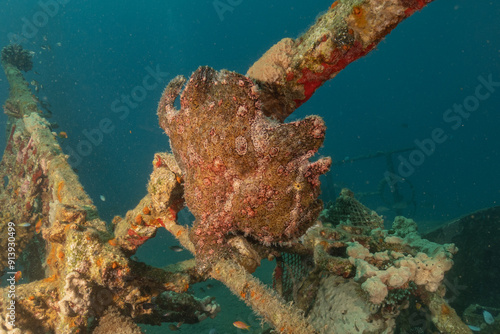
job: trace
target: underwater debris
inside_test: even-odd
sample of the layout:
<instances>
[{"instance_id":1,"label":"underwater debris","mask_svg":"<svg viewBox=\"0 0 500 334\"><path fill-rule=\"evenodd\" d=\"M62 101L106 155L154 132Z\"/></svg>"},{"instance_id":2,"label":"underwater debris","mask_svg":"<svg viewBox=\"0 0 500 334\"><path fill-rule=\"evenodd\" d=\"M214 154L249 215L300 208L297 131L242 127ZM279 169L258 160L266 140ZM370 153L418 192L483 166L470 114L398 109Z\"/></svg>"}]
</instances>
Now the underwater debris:
<instances>
[{"instance_id":1,"label":"underwater debris","mask_svg":"<svg viewBox=\"0 0 500 334\"><path fill-rule=\"evenodd\" d=\"M94 329L93 334L101 334L118 333L117 330L121 333L134 334L141 334L142 332L138 326L128 317L122 315L119 310L113 307L109 307L105 312L100 318L99 325Z\"/></svg>"},{"instance_id":2,"label":"underwater debris","mask_svg":"<svg viewBox=\"0 0 500 334\"><path fill-rule=\"evenodd\" d=\"M25 81L18 69L9 64L3 64L11 87L10 99L28 102L18 104L24 117L14 119L9 123L7 144L0 166L0 231L8 236L8 229L20 223L25 225L16 228L16 255L24 258L23 276L31 278L29 284L16 284L16 326L27 333L50 332L63 332L68 333L85 332L89 326L105 325L92 316L99 315L111 307L120 311L123 317L138 322L161 324L165 320L163 315L141 307L163 292L171 290L183 295L189 286L202 279L194 269L194 261L181 263L176 266L160 269L133 261L129 256L162 225L154 223L135 232L133 223L139 210L147 217L141 218L141 222L158 222L152 212L144 213L142 205L124 219L117 219L115 234L110 232L103 221L98 218L97 211L91 200L84 191L50 129L50 125L37 110ZM191 318L199 322L199 314L213 315L217 308L212 306L208 309L205 300L188 299L193 311L202 310ZM9 302L5 288L1 294L0 314L2 319L0 330L8 330L12 327L4 321ZM0 262L4 268L8 265L7 251L0 254ZM177 321L183 321L189 314L189 308L186 314L170 317ZM7 249L8 238L0 238L0 245ZM129 225L121 230L120 220ZM168 304L163 304L164 310L169 310Z\"/></svg>"},{"instance_id":3,"label":"underwater debris","mask_svg":"<svg viewBox=\"0 0 500 334\"><path fill-rule=\"evenodd\" d=\"M500 258L495 256L485 256L485 254L500 254L500 245L497 241L500 236L500 230L497 225L500 220L500 205L475 211L446 224L426 234L425 238L438 243L446 243L453 242L461 250L454 257L454 265L447 275L447 279L455 290L453 304L458 313L462 313L472 304L498 306L498 301L497 295L492 293L476 293L480 287L493 287L497 285L500 274Z\"/></svg>"},{"instance_id":4,"label":"underwater debris","mask_svg":"<svg viewBox=\"0 0 500 334\"><path fill-rule=\"evenodd\" d=\"M23 49L22 45L16 44L12 44L3 48L1 52L1 58L2 62L12 65L22 71L27 72L31 70L33 66L32 60L34 53L30 51Z\"/></svg>"},{"instance_id":5,"label":"underwater debris","mask_svg":"<svg viewBox=\"0 0 500 334\"><path fill-rule=\"evenodd\" d=\"M17 286L16 301L20 307L18 326L27 331L82 333L93 327L102 332L126 330L137 332L136 323L185 322L187 317L197 322L218 313L218 305L209 297L198 301L186 294L190 285L211 277L220 281L281 333L329 333L332 327L322 316L330 299L356 292L361 311L356 318L337 313L334 323L347 323L348 333L366 326L362 319L385 312L377 326L391 328L390 316L397 317L399 308L409 295L417 293L433 313L437 327L445 322L460 325L460 318L434 291L439 280L423 280L420 285L409 279L396 282L385 277L394 263L396 252L415 258L418 254L400 250L419 246L405 243L405 233L398 236L386 235L375 215L358 225L345 222L330 230L315 224L321 207L318 177L329 169L329 159L308 162L323 142L326 127L318 116L311 116L302 121L284 124L284 119L313 95L316 89L350 63L368 52L401 21L431 1L393 0L386 7L377 0L345 0L329 9L305 35L296 40L285 39L249 71L249 76L203 67L194 73L181 97L181 111L174 110L173 103L186 80L179 76L167 87L159 107L160 122L174 144L174 155L159 152L153 159L154 170L148 186L148 195L124 217L114 218L112 231L99 219L95 206L84 191L51 132L50 124L42 118L19 70L7 62L3 63L14 97L23 116L14 119L8 129L9 139L0 169L4 187L0 187L0 202L9 212L2 212L0 230L5 231L9 221L31 223L19 235L19 251L38 236L45 254L41 279ZM316 316L310 323L297 306L290 303L250 274L263 258L278 258L285 251L311 259L319 270L307 276L292 293L303 292L307 296L299 304ZM130 258L139 246L154 236L161 226L171 232L184 248L196 254L197 267L193 259L164 268L153 268ZM190 229L177 223L177 214L184 205L184 194L187 204L197 217L196 227ZM190 307L181 315L169 309L168 300L185 299ZM358 268L373 269L379 281L363 289L362 284L373 278ZM366 247L378 238L383 240L380 247ZM35 272L34 260L24 272ZM314 298L324 292L326 304ZM0 306L0 314L6 315L5 301ZM396 290L384 294L388 285ZM447 265L448 255L444 252L443 263ZM102 318L91 316L107 311ZM311 241L301 245L300 237ZM2 322L1 329L10 329ZM277 281L281 272L275 271Z\"/></svg>"},{"instance_id":6,"label":"underwater debris","mask_svg":"<svg viewBox=\"0 0 500 334\"><path fill-rule=\"evenodd\" d=\"M250 78L254 79L261 89L260 97L263 102L263 113L269 117L283 121L297 108L307 101L322 84L333 78L349 64L371 52L383 38L403 20L433 1L434 0L393 0L384 2L379 0L348 0L336 2L328 11L318 18L308 31L295 40L288 38L283 39L270 48L260 59L251 66L247 73Z\"/></svg>"},{"instance_id":7,"label":"underwater debris","mask_svg":"<svg viewBox=\"0 0 500 334\"><path fill-rule=\"evenodd\" d=\"M314 261L324 275L319 284L319 288L314 304L308 314L315 327L327 324L329 329L336 333L346 333L355 332L354 325L361 331L379 332L395 330L395 319L408 304L410 295L416 296L437 315L432 319L438 329L454 329L453 333L466 333L465 326L452 308L443 300L439 291L445 274L452 266L452 255L458 251L452 243L442 245L422 239L417 232L417 225L413 220L402 217L396 217L391 230L384 230L382 218L358 202L351 191L343 189L334 206L328 208L328 212L322 213L322 217L327 217L331 226L316 226L310 229L304 238L304 246L314 250ZM445 319L439 314L435 305L445 305L447 310ZM343 307L331 308L340 303ZM344 310L349 310L349 315L343 314Z\"/></svg>"},{"instance_id":8,"label":"underwater debris","mask_svg":"<svg viewBox=\"0 0 500 334\"><path fill-rule=\"evenodd\" d=\"M483 333L491 334L500 332L500 308L482 306L477 304L471 304L465 309L463 317L465 322L469 324L468 326L471 330Z\"/></svg>"}]
</instances>

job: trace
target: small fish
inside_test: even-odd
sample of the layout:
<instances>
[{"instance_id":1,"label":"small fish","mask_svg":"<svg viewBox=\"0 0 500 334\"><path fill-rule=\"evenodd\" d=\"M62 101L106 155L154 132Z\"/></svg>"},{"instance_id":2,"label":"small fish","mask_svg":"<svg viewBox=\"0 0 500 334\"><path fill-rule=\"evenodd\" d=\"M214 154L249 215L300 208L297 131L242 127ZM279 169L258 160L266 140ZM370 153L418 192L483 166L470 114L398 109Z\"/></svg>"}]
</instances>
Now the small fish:
<instances>
[{"instance_id":1,"label":"small fish","mask_svg":"<svg viewBox=\"0 0 500 334\"><path fill-rule=\"evenodd\" d=\"M100 200L104 202L106 201L106 199L104 195L100 195Z\"/></svg>"},{"instance_id":2,"label":"small fish","mask_svg":"<svg viewBox=\"0 0 500 334\"><path fill-rule=\"evenodd\" d=\"M481 331L481 328L476 326L470 325L467 326L473 331L477 332Z\"/></svg>"},{"instance_id":3,"label":"small fish","mask_svg":"<svg viewBox=\"0 0 500 334\"><path fill-rule=\"evenodd\" d=\"M233 322L234 323L232 324L236 327L240 329L249 330L250 326L245 323L241 321L237 321Z\"/></svg>"},{"instance_id":4,"label":"small fish","mask_svg":"<svg viewBox=\"0 0 500 334\"><path fill-rule=\"evenodd\" d=\"M39 102L44 109L47 109L51 107L51 104L49 102L45 101L41 100L43 101L39 101Z\"/></svg>"},{"instance_id":5,"label":"small fish","mask_svg":"<svg viewBox=\"0 0 500 334\"><path fill-rule=\"evenodd\" d=\"M31 80L30 84L33 86L37 86L40 84L35 80Z\"/></svg>"},{"instance_id":6,"label":"small fish","mask_svg":"<svg viewBox=\"0 0 500 334\"><path fill-rule=\"evenodd\" d=\"M178 246L174 246L176 245L168 247L173 251L176 252L180 252L184 250L182 247Z\"/></svg>"},{"instance_id":7,"label":"small fish","mask_svg":"<svg viewBox=\"0 0 500 334\"><path fill-rule=\"evenodd\" d=\"M18 224L17 226L22 227L28 227L32 225L29 223L20 223L22 224Z\"/></svg>"},{"instance_id":8,"label":"small fish","mask_svg":"<svg viewBox=\"0 0 500 334\"><path fill-rule=\"evenodd\" d=\"M41 49L44 50L52 51L51 50L51 49L50 45L41 45Z\"/></svg>"},{"instance_id":9,"label":"small fish","mask_svg":"<svg viewBox=\"0 0 500 334\"><path fill-rule=\"evenodd\" d=\"M53 115L51 110L47 109L45 109L46 111L46 113L43 113L43 117L44 117L48 119L52 118L52 114ZM55 127L57 128L60 126Z\"/></svg>"},{"instance_id":10,"label":"small fish","mask_svg":"<svg viewBox=\"0 0 500 334\"><path fill-rule=\"evenodd\" d=\"M385 213L391 210L387 207L385 206L379 206L374 210L378 213L381 214L381 213Z\"/></svg>"},{"instance_id":11,"label":"small fish","mask_svg":"<svg viewBox=\"0 0 500 334\"><path fill-rule=\"evenodd\" d=\"M419 310L421 309L422 305L421 304L417 302L415 305L416 309Z\"/></svg>"},{"instance_id":12,"label":"small fish","mask_svg":"<svg viewBox=\"0 0 500 334\"><path fill-rule=\"evenodd\" d=\"M210 329L210 330L208 334L217 334L217 330L214 328Z\"/></svg>"},{"instance_id":13,"label":"small fish","mask_svg":"<svg viewBox=\"0 0 500 334\"><path fill-rule=\"evenodd\" d=\"M491 313L485 310L483 310L483 316L484 320L488 325L492 325L495 321L495 320Z\"/></svg>"},{"instance_id":14,"label":"small fish","mask_svg":"<svg viewBox=\"0 0 500 334\"><path fill-rule=\"evenodd\" d=\"M21 271L17 271L14 276L15 281L16 283L20 280L22 279L22 273Z\"/></svg>"},{"instance_id":15,"label":"small fish","mask_svg":"<svg viewBox=\"0 0 500 334\"><path fill-rule=\"evenodd\" d=\"M171 324L167 327L172 331L176 331L180 329L175 325L175 324Z\"/></svg>"},{"instance_id":16,"label":"small fish","mask_svg":"<svg viewBox=\"0 0 500 334\"><path fill-rule=\"evenodd\" d=\"M211 284L207 284L206 287L208 289L212 289L213 287L213 285Z\"/></svg>"},{"instance_id":17,"label":"small fish","mask_svg":"<svg viewBox=\"0 0 500 334\"><path fill-rule=\"evenodd\" d=\"M42 222L42 218L39 218L39 219L35 226L35 230L36 234L39 234L41 230L43 221Z\"/></svg>"},{"instance_id":18,"label":"small fish","mask_svg":"<svg viewBox=\"0 0 500 334\"><path fill-rule=\"evenodd\" d=\"M60 131L58 135L59 137L60 138L67 139L68 137L67 133L63 131L61 131L61 133Z\"/></svg>"},{"instance_id":19,"label":"small fish","mask_svg":"<svg viewBox=\"0 0 500 334\"><path fill-rule=\"evenodd\" d=\"M56 45L56 46L61 47L62 45L62 43L61 42L57 42Z\"/></svg>"}]
</instances>

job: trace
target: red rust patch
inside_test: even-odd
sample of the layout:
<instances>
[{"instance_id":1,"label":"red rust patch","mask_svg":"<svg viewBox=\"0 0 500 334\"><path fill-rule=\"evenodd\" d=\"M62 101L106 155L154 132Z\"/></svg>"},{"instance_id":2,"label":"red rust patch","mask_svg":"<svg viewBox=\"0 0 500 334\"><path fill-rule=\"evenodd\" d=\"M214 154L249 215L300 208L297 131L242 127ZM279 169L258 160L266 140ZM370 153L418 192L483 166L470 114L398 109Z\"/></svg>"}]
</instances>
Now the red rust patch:
<instances>
[{"instance_id":1,"label":"red rust patch","mask_svg":"<svg viewBox=\"0 0 500 334\"><path fill-rule=\"evenodd\" d=\"M340 71L352 62L362 57L372 50L376 46L373 44L365 48L364 49L360 41L356 41L348 51L341 49L334 49L328 62L322 63L323 71L319 72L313 72L307 68L302 69L302 77L297 82L303 85L305 97L303 100L295 100L296 106L298 107L309 99L314 94L315 90L319 87L326 81L330 79L332 75Z\"/></svg>"}]
</instances>

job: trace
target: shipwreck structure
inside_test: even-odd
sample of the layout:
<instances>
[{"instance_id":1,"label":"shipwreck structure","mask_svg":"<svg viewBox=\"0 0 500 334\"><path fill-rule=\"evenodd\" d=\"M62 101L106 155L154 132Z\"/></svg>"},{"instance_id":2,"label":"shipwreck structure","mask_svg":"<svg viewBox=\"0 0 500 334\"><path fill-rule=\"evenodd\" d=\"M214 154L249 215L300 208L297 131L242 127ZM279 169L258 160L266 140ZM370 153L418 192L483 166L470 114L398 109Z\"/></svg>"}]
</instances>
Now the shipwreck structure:
<instances>
[{"instance_id":1,"label":"shipwreck structure","mask_svg":"<svg viewBox=\"0 0 500 334\"><path fill-rule=\"evenodd\" d=\"M275 333L393 333L401 310L409 308L411 295L430 311L432 324L443 333L471 333L444 299L443 274L452 267L453 244L440 245L420 238L413 221L398 216L390 230L384 230L381 218L358 202L350 191L343 190L335 206L318 217L323 208L319 198L319 176L327 172L331 163L329 158L310 161L324 140L326 128L319 115L284 124L286 117L308 100L323 83L332 78L350 63L370 52L399 23L428 4L432 0L344 0L335 2L304 35L296 40L285 38L268 50L244 75L202 66L189 78L176 77L166 87L158 107L159 123L170 138L172 153L155 153L147 196L123 217L116 217L110 226L100 219L92 202L85 192L38 106L39 102L29 89L20 70L29 68L17 47L5 48L2 64L10 85L10 95L3 108L9 117L6 147L0 167L0 234L1 248L10 250L0 254L0 264L14 279L2 292L0 306L0 327L2 331L29 333L107 333L119 330L124 333L140 333L139 323L152 324L181 321L193 323L215 316L221 309L212 297L198 299L187 293L188 287L210 277L222 282L267 322ZM132 254L160 228L166 228L194 255L193 259L163 268L156 268L133 260ZM263 284L251 274L264 258L276 260L273 290ZM178 224L177 214L186 205L196 218L192 228ZM23 273L30 283L16 284L16 262L25 257ZM181 109L175 110L174 102L179 97ZM13 59L22 59L23 68Z\"/></svg>"}]
</instances>

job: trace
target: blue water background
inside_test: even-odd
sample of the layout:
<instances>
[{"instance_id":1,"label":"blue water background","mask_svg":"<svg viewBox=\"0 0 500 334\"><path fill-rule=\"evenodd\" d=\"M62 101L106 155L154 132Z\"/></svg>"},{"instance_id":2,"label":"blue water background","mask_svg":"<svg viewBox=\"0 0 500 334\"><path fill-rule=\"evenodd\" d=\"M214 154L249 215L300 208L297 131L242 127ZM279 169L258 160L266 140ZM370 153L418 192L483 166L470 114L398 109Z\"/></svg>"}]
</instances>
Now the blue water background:
<instances>
[{"instance_id":1,"label":"blue water background","mask_svg":"<svg viewBox=\"0 0 500 334\"><path fill-rule=\"evenodd\" d=\"M66 152L76 152L87 139L84 131L95 131L106 118L114 129L102 136L102 142L91 146L76 166L81 182L98 207L101 217L108 221L134 207L145 194L154 152L168 150L168 139L158 125L156 107L164 86L177 74L189 76L200 64L244 73L268 49L283 37L296 37L303 33L319 14L331 5L331 1L233 1L232 10L219 15L212 1L145 1L141 2L69 0L63 7L23 43L25 47L36 52L34 70L26 74L27 81L34 79L44 86L38 95L51 103L54 116L50 121L60 124L58 131L66 131L69 138L59 141ZM401 24L368 56L350 65L335 78L319 89L313 97L288 119L292 120L315 114L322 116L328 127L325 143L319 154L337 160L414 146L415 140L426 140L437 127L443 129L447 139L436 147L399 187L408 199L413 192L415 209L404 208L421 226L428 228L478 209L497 205L500 198L500 130L500 86L455 130L442 119L445 111L474 93L480 76L500 83L500 3L493 1L437 0ZM383 157L333 167L323 184L324 201L334 200L341 187L345 186L357 193L375 193L362 199L365 203L391 219L395 213L376 193L388 167ZM0 46L8 45L10 33L21 33L23 28L41 9L39 2L8 0L0 8ZM124 115L122 96L129 96L157 66L165 74L160 82ZM161 255L172 239L163 232L151 244L164 250L151 260L156 266L172 262ZM4 102L8 95L8 87L3 71L0 75L0 100ZM6 115L0 114L0 128L5 127ZM5 135L0 137L0 149L5 148ZM410 151L400 155L408 160ZM399 154L394 157L396 169Z\"/></svg>"},{"instance_id":2,"label":"blue water background","mask_svg":"<svg viewBox=\"0 0 500 334\"><path fill-rule=\"evenodd\" d=\"M108 220L134 206L144 194L154 152L167 150L167 139L158 126L155 112L158 99L166 82L178 74L189 76L199 65L209 65L217 69L225 68L243 73L266 50L281 38L299 36L331 2L325 0L314 3L275 1L273 5L263 1L244 1L219 15L212 1L154 1L126 4L116 1L73 1L58 8L58 12L34 33L32 29L24 46L36 52L34 70L41 74L27 73L28 81L35 79L44 86L39 95L52 103L53 118L70 137L60 144L69 153L75 152L82 158L77 167L81 181L98 206L102 217ZM417 208L414 216L417 220L443 221L498 202L500 188L498 139L500 94L494 92L456 131L443 121L445 111L474 93L480 75L500 82L499 54L500 24L496 18L500 11L498 2L436 1L398 27L368 56L354 63L325 85L289 119L317 113L325 119L329 130L321 154L332 156L335 161L376 152L412 147L415 140L429 139L434 128L442 128L448 137L407 179L413 186ZM330 173L324 200L332 200L342 185L359 193L376 192L387 168L384 157L335 167ZM8 44L8 33L22 33L28 22L35 23L41 8L37 2L8 1L2 8L1 46ZM130 95L149 73L146 68L156 69L157 65L161 72L168 73L138 104L128 108L128 116L121 110L127 104L120 101L122 95ZM102 119L110 119L113 130L104 136L98 145L77 146L87 139L84 130L94 134ZM390 206L376 195L364 199L366 203L390 216ZM0 99L6 100L7 86L2 72L0 86ZM405 191L408 187L403 183L397 183ZM100 195L105 195L106 202L99 201ZM409 151L401 156L408 159ZM399 155L395 155L396 168Z\"/></svg>"}]
</instances>

